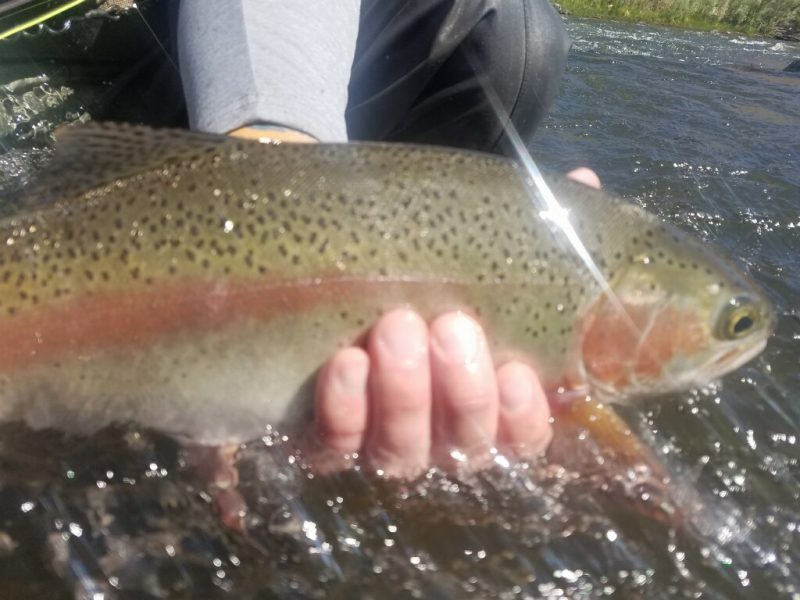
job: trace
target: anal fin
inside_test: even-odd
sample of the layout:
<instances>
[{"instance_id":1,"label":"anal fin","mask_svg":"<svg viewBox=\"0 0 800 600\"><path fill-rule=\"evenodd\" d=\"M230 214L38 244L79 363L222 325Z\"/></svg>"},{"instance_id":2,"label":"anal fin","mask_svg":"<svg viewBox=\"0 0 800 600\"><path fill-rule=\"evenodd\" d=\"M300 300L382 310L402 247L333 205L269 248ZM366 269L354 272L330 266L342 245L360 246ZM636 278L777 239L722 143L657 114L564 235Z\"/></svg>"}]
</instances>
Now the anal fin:
<instances>
[{"instance_id":1,"label":"anal fin","mask_svg":"<svg viewBox=\"0 0 800 600\"><path fill-rule=\"evenodd\" d=\"M214 504L222 522L230 529L241 532L244 530L244 519L247 509L246 503L238 491L239 475L235 462L239 446L231 444L223 446L189 446L185 448L185 455L189 464L208 487L213 498Z\"/></svg>"}]
</instances>

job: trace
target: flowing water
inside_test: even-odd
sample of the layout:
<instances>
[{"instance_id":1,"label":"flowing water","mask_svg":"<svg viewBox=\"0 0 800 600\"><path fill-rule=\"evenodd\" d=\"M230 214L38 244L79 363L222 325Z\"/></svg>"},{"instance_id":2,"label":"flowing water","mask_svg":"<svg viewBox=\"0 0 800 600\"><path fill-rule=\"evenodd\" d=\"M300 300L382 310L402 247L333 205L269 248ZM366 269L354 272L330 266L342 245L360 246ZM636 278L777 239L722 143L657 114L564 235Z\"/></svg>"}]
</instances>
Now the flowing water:
<instances>
[{"instance_id":1,"label":"flowing water","mask_svg":"<svg viewBox=\"0 0 800 600\"><path fill-rule=\"evenodd\" d=\"M800 44L585 20L569 20L573 48L561 96L531 148L542 167L559 171L586 164L601 174L605 186L735 255L767 290L779 311L776 333L762 357L714 386L625 410L625 417L675 473L677 497L691 507L678 524L654 518L640 497L641 511L620 502L607 483L580 480L553 465L513 463L498 455L495 469L459 479L433 470L415 483L386 482L354 470L331 477L313 477L286 439L273 430L241 451L242 490L251 508L247 537L225 530L213 514L208 494L184 463L178 446L158 434L120 425L86 440L6 425L0 435L0 596L11 598L463 598L800 598L800 407L795 390L800 386L800 77L780 71L800 54ZM0 73L0 140L8 149L0 158L0 191L18 188L46 154L44 141L55 124L101 113L114 83L81 86L103 78L96 73L64 73L58 65L18 59ZM576 452L588 442L575 438Z\"/></svg>"}]
</instances>

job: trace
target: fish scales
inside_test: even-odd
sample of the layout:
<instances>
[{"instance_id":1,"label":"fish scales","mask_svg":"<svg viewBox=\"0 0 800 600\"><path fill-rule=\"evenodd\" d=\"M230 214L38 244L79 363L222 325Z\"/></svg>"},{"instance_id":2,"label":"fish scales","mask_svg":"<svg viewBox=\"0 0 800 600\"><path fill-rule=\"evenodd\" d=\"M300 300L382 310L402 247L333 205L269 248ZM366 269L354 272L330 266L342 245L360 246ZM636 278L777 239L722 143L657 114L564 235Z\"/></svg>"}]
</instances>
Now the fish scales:
<instances>
[{"instance_id":1,"label":"fish scales","mask_svg":"<svg viewBox=\"0 0 800 600\"><path fill-rule=\"evenodd\" d=\"M620 324L607 315L601 286L532 201L517 165L492 156L434 148L373 144L272 146L222 138L134 128L93 127L67 134L48 173L30 194L31 209L0 224L0 305L0 329L6 342L0 350L0 417L83 432L96 430L112 421L129 419L205 443L241 441L258 435L265 424L297 419L306 411L309 379L335 347L354 342L380 313L394 306L411 305L428 317L456 307L471 311L487 325L498 358L526 356L550 388L590 384L625 393L618 364L607 365L607 343L593 323ZM760 343L769 327L769 309L755 288L727 262L710 256L696 242L637 208L569 181L556 179L551 183L598 268L635 311L651 296L670 297L669 308L708 321L731 299L746 296L757 309L759 332L724 365L726 369ZM692 330L649 361L673 361L676 343L682 349L701 334ZM648 312L637 333L659 329ZM709 339L714 324L698 326Z\"/></svg>"}]
</instances>

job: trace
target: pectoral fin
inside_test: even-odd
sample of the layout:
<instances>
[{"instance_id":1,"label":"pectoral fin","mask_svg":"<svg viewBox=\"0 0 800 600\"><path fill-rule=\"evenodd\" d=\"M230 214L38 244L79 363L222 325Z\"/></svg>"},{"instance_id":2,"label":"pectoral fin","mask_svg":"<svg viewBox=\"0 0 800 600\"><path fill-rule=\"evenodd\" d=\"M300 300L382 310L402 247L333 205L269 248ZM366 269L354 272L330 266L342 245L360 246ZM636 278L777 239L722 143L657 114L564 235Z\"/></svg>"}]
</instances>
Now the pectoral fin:
<instances>
[{"instance_id":1,"label":"pectoral fin","mask_svg":"<svg viewBox=\"0 0 800 600\"><path fill-rule=\"evenodd\" d=\"M669 470L650 448L636 435L622 418L610 407L587 397L555 413L554 424L555 434L548 452L548 460L580 475L579 484L588 483L607 492L617 507L621 503L634 511L673 526L683 522L685 515L674 499L673 488Z\"/></svg>"},{"instance_id":2,"label":"pectoral fin","mask_svg":"<svg viewBox=\"0 0 800 600\"><path fill-rule=\"evenodd\" d=\"M590 439L602 450L603 454L612 456L619 462L629 465L654 462L660 467L660 472L664 470L641 439L634 433L623 419L609 406L588 397L583 400L574 402L568 407L556 415L556 426L557 430L585 431Z\"/></svg>"}]
</instances>

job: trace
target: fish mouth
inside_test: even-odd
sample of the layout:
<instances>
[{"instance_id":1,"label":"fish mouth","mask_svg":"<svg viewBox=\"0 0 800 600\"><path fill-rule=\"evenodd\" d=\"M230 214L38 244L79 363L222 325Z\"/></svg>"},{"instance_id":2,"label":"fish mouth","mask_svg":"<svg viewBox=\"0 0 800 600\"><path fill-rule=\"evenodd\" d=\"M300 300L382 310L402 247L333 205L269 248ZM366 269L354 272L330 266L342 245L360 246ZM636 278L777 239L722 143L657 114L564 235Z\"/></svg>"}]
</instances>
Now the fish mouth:
<instances>
[{"instance_id":1,"label":"fish mouth","mask_svg":"<svg viewBox=\"0 0 800 600\"><path fill-rule=\"evenodd\" d=\"M763 335L761 339L753 343L746 345L738 345L732 348L724 349L719 352L708 361L705 368L701 370L700 379L705 381L710 380L717 379L734 370L742 366L760 354L765 348L768 341L769 335Z\"/></svg>"}]
</instances>

